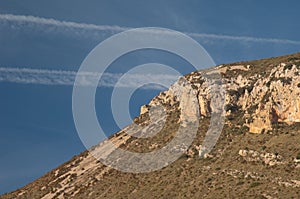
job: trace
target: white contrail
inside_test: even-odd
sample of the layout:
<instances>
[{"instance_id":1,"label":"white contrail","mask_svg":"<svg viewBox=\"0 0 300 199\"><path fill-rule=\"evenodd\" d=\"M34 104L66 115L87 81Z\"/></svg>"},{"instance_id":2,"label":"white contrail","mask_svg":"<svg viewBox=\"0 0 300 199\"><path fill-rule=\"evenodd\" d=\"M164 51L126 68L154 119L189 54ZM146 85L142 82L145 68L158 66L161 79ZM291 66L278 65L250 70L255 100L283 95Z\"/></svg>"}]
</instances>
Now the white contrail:
<instances>
[{"instance_id":1,"label":"white contrail","mask_svg":"<svg viewBox=\"0 0 300 199\"><path fill-rule=\"evenodd\" d=\"M53 26L61 29L56 31L66 31L66 29L74 29L88 31L98 31L96 32L105 31L109 31L113 33L116 33L131 29L130 27L125 27L105 25L99 25L83 23L72 22L56 20L57 19L46 18L31 16L18 15L6 14L0 14L0 21L5 22L13 22L19 25L30 24ZM300 45L300 41L289 40L285 39L267 38L260 38L254 37L242 36L220 35L216 34L194 33L186 32L184 33L192 37L201 39L220 40L227 40L245 42L253 42L274 43L283 44ZM85 36L83 33L81 36Z\"/></svg>"},{"instance_id":2,"label":"white contrail","mask_svg":"<svg viewBox=\"0 0 300 199\"><path fill-rule=\"evenodd\" d=\"M75 28L88 30L107 31L112 31L119 32L129 29L124 27L114 26L98 25L82 23L70 22L65 21L61 21L50 18L46 18L31 16L20 15L4 14L0 14L0 20L7 21L22 23L31 23L43 25L50 25L65 28L63 27L71 28Z\"/></svg>"},{"instance_id":3,"label":"white contrail","mask_svg":"<svg viewBox=\"0 0 300 199\"><path fill-rule=\"evenodd\" d=\"M88 72L78 73L75 71L51 70L41 69L19 68L14 68L0 67L0 82L6 82L26 84L56 85L73 86L75 81L76 75L78 79L77 86L90 86L96 81L98 76L102 75L100 81L98 85L100 87L115 87L115 86L122 74L109 73L99 74L101 73ZM128 88L137 88L141 86L146 79L152 78L152 82L159 82L165 85L170 85L179 77L166 74L148 75L150 74L131 74L127 75L126 84L118 84L119 87ZM157 85L145 85L142 89L161 89L164 87Z\"/></svg>"},{"instance_id":4,"label":"white contrail","mask_svg":"<svg viewBox=\"0 0 300 199\"><path fill-rule=\"evenodd\" d=\"M202 34L196 33L185 33L188 35L192 37L207 38L211 39L228 40L233 40L247 42L251 42L268 43L272 43L285 44L300 45L300 41L291 40L285 39L267 38L250 37L246 36L236 36L224 35L210 34L200 33Z\"/></svg>"}]
</instances>

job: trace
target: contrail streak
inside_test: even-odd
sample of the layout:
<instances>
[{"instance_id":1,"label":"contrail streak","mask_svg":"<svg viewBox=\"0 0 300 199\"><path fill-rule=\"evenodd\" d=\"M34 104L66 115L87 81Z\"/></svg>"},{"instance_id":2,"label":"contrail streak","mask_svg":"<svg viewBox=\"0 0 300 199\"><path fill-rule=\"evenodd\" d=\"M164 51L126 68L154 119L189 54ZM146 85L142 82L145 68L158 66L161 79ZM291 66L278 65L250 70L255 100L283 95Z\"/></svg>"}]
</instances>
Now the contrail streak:
<instances>
[{"instance_id":1,"label":"contrail streak","mask_svg":"<svg viewBox=\"0 0 300 199\"><path fill-rule=\"evenodd\" d=\"M100 87L115 87L115 86L122 74L110 73L106 73L102 74L98 73L90 72L77 73L76 71L50 70L42 69L16 68L12 68L0 67L0 82L6 82L26 84L56 85L73 86L75 81L76 75L78 76L78 86L90 86L96 81L98 76L102 75L100 81L98 85ZM126 84L118 84L119 87L128 88L137 88L144 84L143 83L145 79L152 79L152 82L159 82L165 84L172 84L179 77L175 76L166 74L149 75L151 74L130 74L126 80ZM157 85L145 85L142 89L161 89L164 87Z\"/></svg>"},{"instance_id":2,"label":"contrail streak","mask_svg":"<svg viewBox=\"0 0 300 199\"><path fill-rule=\"evenodd\" d=\"M0 20L21 23L32 23L42 25L50 25L65 28L63 27L70 28L75 28L88 30L107 31L111 31L120 32L126 30L130 28L126 28L117 26L112 26L100 25L81 23L71 22L65 21L61 21L50 18L46 18L31 16L20 15L4 14L0 14Z\"/></svg>"},{"instance_id":3,"label":"contrail streak","mask_svg":"<svg viewBox=\"0 0 300 199\"><path fill-rule=\"evenodd\" d=\"M131 29L131 27L112 26L108 25L99 25L83 23L72 22L66 21L62 21L50 18L45 18L33 16L18 15L6 14L0 14L0 21L5 22L12 22L20 25L29 24L52 26L59 28L59 29L55 31L61 31L61 32L65 31L69 29L75 29L87 31L94 31L98 32L103 31L108 31L114 33L116 33ZM244 36L239 36L223 35L213 34L197 33L183 32L192 37L201 39L220 40L226 40L244 42L272 43L283 44L300 45L300 41L289 40L287 39L265 38L261 38Z\"/></svg>"}]
</instances>

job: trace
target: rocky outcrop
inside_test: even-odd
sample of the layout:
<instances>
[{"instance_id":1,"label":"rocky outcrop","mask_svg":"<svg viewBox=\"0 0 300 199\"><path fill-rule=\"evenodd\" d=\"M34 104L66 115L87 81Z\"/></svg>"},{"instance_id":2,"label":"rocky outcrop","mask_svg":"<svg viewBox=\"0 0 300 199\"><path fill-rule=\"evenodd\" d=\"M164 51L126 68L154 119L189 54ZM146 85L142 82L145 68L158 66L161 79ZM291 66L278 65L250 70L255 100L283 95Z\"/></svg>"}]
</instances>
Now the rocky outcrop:
<instances>
[{"instance_id":1,"label":"rocky outcrop","mask_svg":"<svg viewBox=\"0 0 300 199\"><path fill-rule=\"evenodd\" d=\"M283 123L292 124L296 122L300 122L300 62L291 62L287 61L274 65L266 65L266 71L261 74L251 73L255 68L250 64L240 65L221 65L215 68L222 76L222 87L226 90L225 99L225 105L226 115L230 117L238 112L242 113L244 123L240 125L249 127L249 132L256 133L261 133L271 131L279 123ZM212 92L208 87L207 80L203 72L194 72L186 76L187 80L191 83L194 90L197 95L199 106L199 112L201 117L209 117L213 108L211 102ZM172 105L174 102L173 97L169 91L162 93L148 105L142 107L141 114L147 113L151 104L155 104L155 100L161 100Z\"/></svg>"},{"instance_id":2,"label":"rocky outcrop","mask_svg":"<svg viewBox=\"0 0 300 199\"><path fill-rule=\"evenodd\" d=\"M244 149L246 150L239 150L239 155L243 157L244 160L251 162L260 162L266 164L264 165L273 166L283 164L285 164L281 155L272 153L260 153L257 151L252 150L248 150Z\"/></svg>"}]
</instances>

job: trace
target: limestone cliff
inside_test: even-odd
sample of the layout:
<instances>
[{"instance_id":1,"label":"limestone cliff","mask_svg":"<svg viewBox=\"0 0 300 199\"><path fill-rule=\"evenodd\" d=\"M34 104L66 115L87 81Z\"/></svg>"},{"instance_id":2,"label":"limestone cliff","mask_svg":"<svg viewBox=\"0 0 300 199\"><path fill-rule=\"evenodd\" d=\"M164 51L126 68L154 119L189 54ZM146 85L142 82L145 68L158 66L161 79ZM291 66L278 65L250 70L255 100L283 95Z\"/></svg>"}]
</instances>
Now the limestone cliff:
<instances>
[{"instance_id":1,"label":"limestone cliff","mask_svg":"<svg viewBox=\"0 0 300 199\"><path fill-rule=\"evenodd\" d=\"M280 123L292 124L296 122L300 122L300 58L298 54L276 62L264 63L263 61L259 63L261 70L257 74L257 63L253 62L217 66L214 70L218 71L221 74L223 87L226 92L225 96L226 100L225 106L226 114L229 118L234 116L235 113L242 112L243 123L239 125L249 127L249 132L256 133L271 131ZM205 79L202 75L204 72L194 72L186 76L197 94L201 116L208 117L213 108L210 102L212 94L208 88ZM154 101L158 99L162 100L166 103L172 104L172 97L169 91L160 94ZM147 111L143 106L140 114L145 114ZM154 102L152 101L148 106L148 110Z\"/></svg>"}]
</instances>

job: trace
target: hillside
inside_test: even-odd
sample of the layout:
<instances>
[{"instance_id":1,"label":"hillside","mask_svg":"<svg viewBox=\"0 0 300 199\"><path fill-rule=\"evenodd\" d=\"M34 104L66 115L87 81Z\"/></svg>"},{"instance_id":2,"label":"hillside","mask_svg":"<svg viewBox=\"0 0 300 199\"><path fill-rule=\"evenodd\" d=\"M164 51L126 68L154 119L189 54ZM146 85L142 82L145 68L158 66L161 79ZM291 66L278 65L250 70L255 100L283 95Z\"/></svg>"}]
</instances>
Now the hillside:
<instances>
[{"instance_id":1,"label":"hillside","mask_svg":"<svg viewBox=\"0 0 300 199\"><path fill-rule=\"evenodd\" d=\"M190 94L196 94L199 108L199 115L197 119L200 124L195 138L190 146L178 146L184 153L180 158L163 168L152 172L138 173L122 172L106 166L93 157L92 153L88 151L84 152L35 181L16 191L0 196L0 199L17 198L111 198L275 198L299 198L300 192L300 53L285 56L253 61L220 65L206 71L197 71L185 76L192 87L177 87L184 85L180 80L167 91L161 93L147 105L141 107L141 115L133 120L137 126L132 124L108 138L115 146L129 151L142 153L149 152L162 148L176 136L176 132L181 128L192 131L190 124L184 122L183 117L187 117L195 111L192 106ZM208 88L209 75L213 75L215 71L219 71L222 78L222 88L226 91L224 101L225 119L224 126L215 146L212 150L206 153L203 146L206 133L210 125L213 112L215 108L211 100L212 90ZM112 166L129 157L118 157L114 150L107 150L108 141L103 141L89 150L113 158L109 160ZM160 128L160 122L163 117L159 111L150 113L150 108L162 104L166 113L165 117L166 121L159 133L150 138L136 138L131 135L138 134L146 134ZM173 95L174 91L181 93L181 102ZM182 116L181 112L185 108L187 115Z\"/></svg>"}]
</instances>

